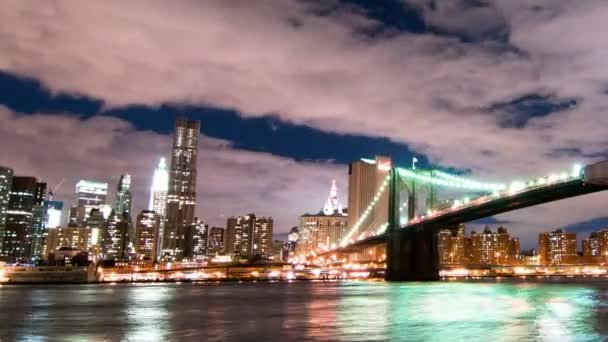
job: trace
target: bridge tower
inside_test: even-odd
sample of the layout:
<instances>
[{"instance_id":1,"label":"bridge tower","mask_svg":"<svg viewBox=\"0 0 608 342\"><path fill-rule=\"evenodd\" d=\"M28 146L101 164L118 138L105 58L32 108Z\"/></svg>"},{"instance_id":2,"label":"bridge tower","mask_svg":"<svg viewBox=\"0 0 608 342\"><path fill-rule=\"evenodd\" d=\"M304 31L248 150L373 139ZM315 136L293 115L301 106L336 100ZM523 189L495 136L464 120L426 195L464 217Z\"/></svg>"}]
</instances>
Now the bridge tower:
<instances>
[{"instance_id":1,"label":"bridge tower","mask_svg":"<svg viewBox=\"0 0 608 342\"><path fill-rule=\"evenodd\" d=\"M389 209L387 235L387 262L386 281L426 281L439 280L439 261L437 239L437 231L421 225L406 230L400 229L400 186L402 182L396 168L391 168L389 187ZM414 215L416 199L415 182L408 186L408 215Z\"/></svg>"}]
</instances>

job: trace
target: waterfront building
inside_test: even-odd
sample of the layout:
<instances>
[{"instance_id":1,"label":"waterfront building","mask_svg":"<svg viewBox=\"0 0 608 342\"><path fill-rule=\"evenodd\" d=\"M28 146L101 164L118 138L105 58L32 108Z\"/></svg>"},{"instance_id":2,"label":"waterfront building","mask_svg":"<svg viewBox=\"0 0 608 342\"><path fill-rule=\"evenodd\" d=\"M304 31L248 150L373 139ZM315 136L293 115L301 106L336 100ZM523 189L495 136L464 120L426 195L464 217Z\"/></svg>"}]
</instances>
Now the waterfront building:
<instances>
[{"instance_id":1,"label":"waterfront building","mask_svg":"<svg viewBox=\"0 0 608 342\"><path fill-rule=\"evenodd\" d=\"M10 199L10 195L14 174L13 170L6 167L0 166L0 252L2 249L2 239L6 224L7 215L9 204Z\"/></svg>"},{"instance_id":2,"label":"waterfront building","mask_svg":"<svg viewBox=\"0 0 608 342\"><path fill-rule=\"evenodd\" d=\"M256 217L254 213L248 215L228 218L227 222L226 237L226 252L237 257L248 257L256 255L260 255L269 258L272 254L272 245L273 219L270 217Z\"/></svg>"},{"instance_id":3,"label":"waterfront building","mask_svg":"<svg viewBox=\"0 0 608 342\"><path fill-rule=\"evenodd\" d=\"M349 164L348 216L348 221L347 226L351 228L355 227L358 221L366 210L383 185L391 169L391 159L387 157L377 156L374 160L364 159ZM364 233L369 231L376 230L388 222L388 213L389 191L384 191L373 208L358 227L362 227L366 230L359 229L357 234Z\"/></svg>"},{"instance_id":4,"label":"waterfront building","mask_svg":"<svg viewBox=\"0 0 608 342\"><path fill-rule=\"evenodd\" d=\"M471 233L470 251L469 253L470 259L470 263L474 265L512 265L520 260L519 241L517 238L512 238L504 227L499 227L497 232L492 232L487 226L481 234Z\"/></svg>"},{"instance_id":5,"label":"waterfront building","mask_svg":"<svg viewBox=\"0 0 608 342\"><path fill-rule=\"evenodd\" d=\"M111 260L127 259L129 255L129 244L130 238L129 231L132 223L129 215L125 213L121 214L112 213L108 219L104 223L104 228L102 232L102 252L104 259Z\"/></svg>"},{"instance_id":6,"label":"waterfront building","mask_svg":"<svg viewBox=\"0 0 608 342\"><path fill-rule=\"evenodd\" d=\"M297 254L304 256L314 252L326 251L337 247L348 232L348 216L339 201L338 196L337 187L334 179L330 190L329 195L325 205L322 210L315 214L305 214L300 217L300 224L297 230L295 238L298 240Z\"/></svg>"},{"instance_id":7,"label":"waterfront building","mask_svg":"<svg viewBox=\"0 0 608 342\"><path fill-rule=\"evenodd\" d=\"M185 238L184 236L185 243L184 258L196 261L201 261L206 259L208 252L209 226L195 217L195 221L185 229Z\"/></svg>"},{"instance_id":8,"label":"waterfront building","mask_svg":"<svg viewBox=\"0 0 608 342\"><path fill-rule=\"evenodd\" d=\"M553 232L539 234L539 250L540 264L545 265L552 265L573 264L577 262L577 242L576 233L563 232L563 231L559 229Z\"/></svg>"},{"instance_id":9,"label":"waterfront building","mask_svg":"<svg viewBox=\"0 0 608 342\"><path fill-rule=\"evenodd\" d=\"M120 178L118 184L116 196L113 211L118 214L126 213L130 215L132 208L131 175L127 174L120 175Z\"/></svg>"},{"instance_id":10,"label":"waterfront building","mask_svg":"<svg viewBox=\"0 0 608 342\"><path fill-rule=\"evenodd\" d=\"M438 249L440 265L464 265L469 261L467 255L468 257L470 246L469 240L465 234L464 225L460 225L459 229L449 230L443 230L438 233Z\"/></svg>"},{"instance_id":11,"label":"waterfront building","mask_svg":"<svg viewBox=\"0 0 608 342\"><path fill-rule=\"evenodd\" d=\"M200 136L200 122L181 119L177 119L174 134L169 177L169 187L167 196L166 215L162 246L163 254L169 259L182 259L184 250L184 228L193 223L196 203L197 157L199 134Z\"/></svg>"},{"instance_id":12,"label":"waterfront building","mask_svg":"<svg viewBox=\"0 0 608 342\"><path fill-rule=\"evenodd\" d=\"M32 254L34 214L34 210L40 200L37 195L41 187L36 178L30 177L13 177L7 213L6 224L2 239L2 249L0 252L0 259L11 262L20 261L30 261Z\"/></svg>"},{"instance_id":13,"label":"waterfront building","mask_svg":"<svg viewBox=\"0 0 608 342\"><path fill-rule=\"evenodd\" d=\"M91 245L91 229L84 227L58 227L53 229L49 229L46 243L47 247L45 248L48 252L49 256L61 248L68 248L82 252L88 252Z\"/></svg>"},{"instance_id":14,"label":"waterfront building","mask_svg":"<svg viewBox=\"0 0 608 342\"><path fill-rule=\"evenodd\" d=\"M153 262L157 260L158 254L158 235L161 217L153 211L145 210L137 215L135 234L135 252L138 259L149 262Z\"/></svg>"},{"instance_id":15,"label":"waterfront building","mask_svg":"<svg viewBox=\"0 0 608 342\"><path fill-rule=\"evenodd\" d=\"M220 227L212 227L209 232L208 242L207 249L207 254L210 258L224 253L224 237L225 229Z\"/></svg>"}]
</instances>

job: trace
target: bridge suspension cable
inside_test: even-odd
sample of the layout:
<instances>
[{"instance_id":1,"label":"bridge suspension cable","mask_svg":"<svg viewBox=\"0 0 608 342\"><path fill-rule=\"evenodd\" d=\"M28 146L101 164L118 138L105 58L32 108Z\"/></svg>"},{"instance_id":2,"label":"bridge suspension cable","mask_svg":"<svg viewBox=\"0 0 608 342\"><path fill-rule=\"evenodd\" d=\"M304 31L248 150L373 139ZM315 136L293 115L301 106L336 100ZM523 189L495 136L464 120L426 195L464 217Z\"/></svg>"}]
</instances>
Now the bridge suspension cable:
<instances>
[{"instance_id":1,"label":"bridge suspension cable","mask_svg":"<svg viewBox=\"0 0 608 342\"><path fill-rule=\"evenodd\" d=\"M431 184L445 187L488 192L505 190L507 186L503 184L487 183L483 183L452 175L439 171L433 171L435 176L413 170L398 168L399 175L403 177Z\"/></svg>"},{"instance_id":2,"label":"bridge suspension cable","mask_svg":"<svg viewBox=\"0 0 608 342\"><path fill-rule=\"evenodd\" d=\"M353 242L353 237L360 229L362 224L366 221L368 217L374 209L376 205L380 200L385 191L387 191L391 177L389 173L386 177L372 200L356 222L355 224L341 241L339 245L343 247ZM379 228L378 231L383 227L383 231L386 230L387 223L383 223Z\"/></svg>"}]
</instances>

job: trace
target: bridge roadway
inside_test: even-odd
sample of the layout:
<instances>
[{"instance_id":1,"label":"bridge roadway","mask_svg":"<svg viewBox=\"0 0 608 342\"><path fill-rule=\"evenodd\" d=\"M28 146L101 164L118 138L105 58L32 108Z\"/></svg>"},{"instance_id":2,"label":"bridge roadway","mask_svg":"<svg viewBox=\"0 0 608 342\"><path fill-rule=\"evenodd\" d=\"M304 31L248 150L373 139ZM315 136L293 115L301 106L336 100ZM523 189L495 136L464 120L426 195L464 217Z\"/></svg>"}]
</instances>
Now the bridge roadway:
<instances>
[{"instance_id":1,"label":"bridge roadway","mask_svg":"<svg viewBox=\"0 0 608 342\"><path fill-rule=\"evenodd\" d=\"M589 180L589 176L525 189L510 195L504 194L499 197L488 196L472 200L469 205L445 210L434 216L430 216L397 228L390 225L385 233L357 241L347 246L320 254L327 255L338 253L353 253L365 248L385 244L387 251L387 280L439 280L439 265L437 245L437 231L444 229L456 228L459 224L511 211L582 195L608 190L608 184L605 178ZM393 198L389 204L395 214L389 216L389 222L396 222L398 205ZM391 184L392 189L397 184ZM603 162L604 167L608 162Z\"/></svg>"}]
</instances>

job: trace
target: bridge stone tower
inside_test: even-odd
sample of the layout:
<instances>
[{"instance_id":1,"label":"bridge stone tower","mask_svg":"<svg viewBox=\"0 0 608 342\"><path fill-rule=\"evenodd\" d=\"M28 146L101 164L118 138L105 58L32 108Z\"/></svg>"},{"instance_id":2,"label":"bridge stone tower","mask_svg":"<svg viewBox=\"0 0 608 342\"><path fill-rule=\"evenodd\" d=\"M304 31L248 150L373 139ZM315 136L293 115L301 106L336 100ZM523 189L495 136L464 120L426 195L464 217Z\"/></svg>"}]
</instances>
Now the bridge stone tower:
<instances>
[{"instance_id":1,"label":"bridge stone tower","mask_svg":"<svg viewBox=\"0 0 608 342\"><path fill-rule=\"evenodd\" d=\"M387 263L386 280L393 281L426 281L439 280L439 257L437 239L437 228L420 226L405 230L400 229L399 198L401 184L397 170L393 167L391 174L389 192L389 209L387 235ZM415 184L410 184L408 191L408 215L413 215L415 211Z\"/></svg>"}]
</instances>

